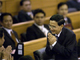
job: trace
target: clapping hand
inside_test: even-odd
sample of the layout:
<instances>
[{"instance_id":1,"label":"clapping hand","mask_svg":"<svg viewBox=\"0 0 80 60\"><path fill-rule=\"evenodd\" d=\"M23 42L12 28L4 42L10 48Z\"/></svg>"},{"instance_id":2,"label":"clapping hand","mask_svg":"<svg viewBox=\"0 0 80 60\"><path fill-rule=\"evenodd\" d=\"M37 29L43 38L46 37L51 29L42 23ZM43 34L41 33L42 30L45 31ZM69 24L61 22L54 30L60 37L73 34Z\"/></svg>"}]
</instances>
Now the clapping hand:
<instances>
[{"instance_id":1,"label":"clapping hand","mask_svg":"<svg viewBox=\"0 0 80 60\"><path fill-rule=\"evenodd\" d=\"M51 46L57 39L55 36L50 33L48 33L48 39Z\"/></svg>"}]
</instances>

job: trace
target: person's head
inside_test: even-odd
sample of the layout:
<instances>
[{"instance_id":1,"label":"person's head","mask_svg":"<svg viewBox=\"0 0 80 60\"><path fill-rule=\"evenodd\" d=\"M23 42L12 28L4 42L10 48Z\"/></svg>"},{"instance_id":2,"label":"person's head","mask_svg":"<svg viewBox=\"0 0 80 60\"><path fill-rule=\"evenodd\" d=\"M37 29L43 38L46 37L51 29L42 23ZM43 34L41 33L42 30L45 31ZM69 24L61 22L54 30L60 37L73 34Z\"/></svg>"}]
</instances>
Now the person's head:
<instances>
[{"instance_id":1,"label":"person's head","mask_svg":"<svg viewBox=\"0 0 80 60\"><path fill-rule=\"evenodd\" d=\"M4 33L1 27L0 30L0 47L3 45L4 41Z\"/></svg>"},{"instance_id":2,"label":"person's head","mask_svg":"<svg viewBox=\"0 0 80 60\"><path fill-rule=\"evenodd\" d=\"M46 19L44 19L46 15L44 11L41 9L36 9L34 12L33 16L35 16L33 18L36 24L41 25L43 25L45 20Z\"/></svg>"},{"instance_id":3,"label":"person's head","mask_svg":"<svg viewBox=\"0 0 80 60\"><path fill-rule=\"evenodd\" d=\"M65 18L68 12L68 5L66 3L62 2L60 3L59 3L57 7L58 11L58 14L63 15Z\"/></svg>"},{"instance_id":4,"label":"person's head","mask_svg":"<svg viewBox=\"0 0 80 60\"><path fill-rule=\"evenodd\" d=\"M54 34L59 34L59 33L62 29L64 25L63 25L65 21L63 16L58 14L54 15L50 18L49 27L53 35Z\"/></svg>"},{"instance_id":5,"label":"person's head","mask_svg":"<svg viewBox=\"0 0 80 60\"><path fill-rule=\"evenodd\" d=\"M9 13L3 13L1 16L1 20L0 18L2 26L8 29L11 29L12 28L13 20L12 15Z\"/></svg>"},{"instance_id":6,"label":"person's head","mask_svg":"<svg viewBox=\"0 0 80 60\"><path fill-rule=\"evenodd\" d=\"M2 1L0 1L0 12L2 12Z\"/></svg>"},{"instance_id":7,"label":"person's head","mask_svg":"<svg viewBox=\"0 0 80 60\"><path fill-rule=\"evenodd\" d=\"M30 12L31 10L31 4L30 0L21 0L20 5L22 7L22 11L23 10L26 12Z\"/></svg>"}]
</instances>

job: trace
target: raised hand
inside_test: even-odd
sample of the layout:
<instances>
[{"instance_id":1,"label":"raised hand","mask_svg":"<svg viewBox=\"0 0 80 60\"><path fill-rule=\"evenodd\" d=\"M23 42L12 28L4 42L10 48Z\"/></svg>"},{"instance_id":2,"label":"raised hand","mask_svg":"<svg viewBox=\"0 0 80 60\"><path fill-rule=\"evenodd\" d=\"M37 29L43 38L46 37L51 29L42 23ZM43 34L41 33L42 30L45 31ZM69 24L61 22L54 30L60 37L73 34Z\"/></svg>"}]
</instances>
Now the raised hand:
<instances>
[{"instance_id":1,"label":"raised hand","mask_svg":"<svg viewBox=\"0 0 80 60\"><path fill-rule=\"evenodd\" d=\"M48 39L51 46L57 39L55 36L50 33L48 33Z\"/></svg>"}]
</instances>

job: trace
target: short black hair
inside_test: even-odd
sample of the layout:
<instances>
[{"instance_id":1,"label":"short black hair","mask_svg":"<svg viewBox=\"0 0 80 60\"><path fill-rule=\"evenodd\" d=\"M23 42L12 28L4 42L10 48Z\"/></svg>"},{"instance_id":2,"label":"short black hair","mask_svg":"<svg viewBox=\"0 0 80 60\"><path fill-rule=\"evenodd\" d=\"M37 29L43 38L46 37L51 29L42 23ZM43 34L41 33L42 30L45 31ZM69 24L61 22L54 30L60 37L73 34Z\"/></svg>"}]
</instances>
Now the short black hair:
<instances>
[{"instance_id":1,"label":"short black hair","mask_svg":"<svg viewBox=\"0 0 80 60\"><path fill-rule=\"evenodd\" d=\"M7 16L8 15L12 17L13 18L11 14L9 13L3 13L0 18L0 21L3 22L4 15L5 16Z\"/></svg>"},{"instance_id":2,"label":"short black hair","mask_svg":"<svg viewBox=\"0 0 80 60\"><path fill-rule=\"evenodd\" d=\"M2 7L3 2L1 1L0 2Z\"/></svg>"},{"instance_id":3,"label":"short black hair","mask_svg":"<svg viewBox=\"0 0 80 60\"><path fill-rule=\"evenodd\" d=\"M58 10L62 5L68 5L64 2L60 2L57 7Z\"/></svg>"},{"instance_id":4,"label":"short black hair","mask_svg":"<svg viewBox=\"0 0 80 60\"><path fill-rule=\"evenodd\" d=\"M63 24L64 24L65 21L63 16L58 14L54 15L49 19L52 21L56 21L57 22L59 26Z\"/></svg>"},{"instance_id":5,"label":"short black hair","mask_svg":"<svg viewBox=\"0 0 80 60\"><path fill-rule=\"evenodd\" d=\"M43 13L44 15L45 16L46 16L45 12L41 9L35 9L33 13L34 18L36 14L39 13Z\"/></svg>"},{"instance_id":6,"label":"short black hair","mask_svg":"<svg viewBox=\"0 0 80 60\"><path fill-rule=\"evenodd\" d=\"M0 28L0 38L4 37L3 36L3 32L4 33L2 28Z\"/></svg>"},{"instance_id":7,"label":"short black hair","mask_svg":"<svg viewBox=\"0 0 80 60\"><path fill-rule=\"evenodd\" d=\"M29 0L21 0L20 2L20 6L24 5L23 4L23 2L27 1L31 1Z\"/></svg>"}]
</instances>

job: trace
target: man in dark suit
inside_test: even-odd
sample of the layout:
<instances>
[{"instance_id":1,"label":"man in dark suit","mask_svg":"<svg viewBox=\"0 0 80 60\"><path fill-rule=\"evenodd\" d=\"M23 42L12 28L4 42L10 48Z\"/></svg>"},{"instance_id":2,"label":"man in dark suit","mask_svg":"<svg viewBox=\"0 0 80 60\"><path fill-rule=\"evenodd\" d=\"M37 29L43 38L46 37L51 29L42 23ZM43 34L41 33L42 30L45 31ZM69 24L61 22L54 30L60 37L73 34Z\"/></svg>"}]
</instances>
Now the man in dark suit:
<instances>
[{"instance_id":1,"label":"man in dark suit","mask_svg":"<svg viewBox=\"0 0 80 60\"><path fill-rule=\"evenodd\" d=\"M34 12L34 18L33 18L35 22L32 26L28 28L26 32L27 34L26 33L27 41L28 41L40 38L48 36L47 35L47 33L49 29L48 25L44 25L45 18L44 20L45 16L45 12L44 11L40 9L36 9Z\"/></svg>"},{"instance_id":2,"label":"man in dark suit","mask_svg":"<svg viewBox=\"0 0 80 60\"><path fill-rule=\"evenodd\" d=\"M51 56L55 55L55 60L78 60L77 47L76 37L74 33L70 30L64 27L63 26L63 25L65 21L63 16L58 14L54 15L50 18L49 29L50 27L50 32L48 33L47 40L47 44L45 52L46 50L46 55L47 53L50 57Z\"/></svg>"},{"instance_id":3,"label":"man in dark suit","mask_svg":"<svg viewBox=\"0 0 80 60\"><path fill-rule=\"evenodd\" d=\"M31 4L30 0L21 0L20 5L22 9L18 14L18 16L19 22L23 22L33 20L33 11L31 9Z\"/></svg>"},{"instance_id":4,"label":"man in dark suit","mask_svg":"<svg viewBox=\"0 0 80 60\"><path fill-rule=\"evenodd\" d=\"M9 45L11 45L12 49L12 53L10 53L14 55L16 53L16 49L17 45L20 41L16 32L12 30L12 26L13 22L12 15L9 13L3 13L1 16L1 23L3 27L2 26L4 33L4 37L5 41L3 45L5 48Z\"/></svg>"}]
</instances>

